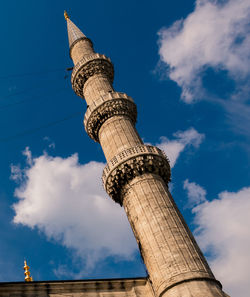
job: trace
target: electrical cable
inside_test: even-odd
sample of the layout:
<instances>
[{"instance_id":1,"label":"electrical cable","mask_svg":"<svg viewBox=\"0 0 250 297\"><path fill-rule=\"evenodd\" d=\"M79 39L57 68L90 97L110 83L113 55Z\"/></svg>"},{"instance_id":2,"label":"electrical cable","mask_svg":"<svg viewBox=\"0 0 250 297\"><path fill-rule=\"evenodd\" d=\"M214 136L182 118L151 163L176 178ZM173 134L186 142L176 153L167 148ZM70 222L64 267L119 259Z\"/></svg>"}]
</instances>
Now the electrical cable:
<instances>
[{"instance_id":1,"label":"electrical cable","mask_svg":"<svg viewBox=\"0 0 250 297\"><path fill-rule=\"evenodd\" d=\"M1 97L0 96L0 100L5 99L16 96L22 94L26 93L30 91L36 90L45 85L41 85L43 86L38 86L30 88L14 93Z\"/></svg>"},{"instance_id":2,"label":"electrical cable","mask_svg":"<svg viewBox=\"0 0 250 297\"><path fill-rule=\"evenodd\" d=\"M28 101L35 100L39 99L40 98L44 97L43 93L42 95L33 96L30 98L28 98L15 102L0 106L0 110L3 110L10 107L24 103ZM65 87L61 87L63 88L56 89L58 95L59 92L60 94L64 89L65 91Z\"/></svg>"},{"instance_id":3,"label":"electrical cable","mask_svg":"<svg viewBox=\"0 0 250 297\"><path fill-rule=\"evenodd\" d=\"M15 74L3 76L0 76L0 79L4 79L13 78L29 76L34 75L45 74L59 72L67 70L64 68L59 68L61 69L56 69L44 71L34 72L19 74Z\"/></svg>"},{"instance_id":4,"label":"electrical cable","mask_svg":"<svg viewBox=\"0 0 250 297\"><path fill-rule=\"evenodd\" d=\"M19 91L15 93L12 93L8 95L1 97L0 95L0 101L4 101L2 100L7 99L11 97L15 97L15 96L30 92L31 91L36 90L42 88L44 88L44 84L41 85L29 88ZM49 82L55 83L53 82L58 80L59 79L54 79ZM64 78L65 80L65 77Z\"/></svg>"},{"instance_id":5,"label":"electrical cable","mask_svg":"<svg viewBox=\"0 0 250 297\"><path fill-rule=\"evenodd\" d=\"M40 126L36 128L27 130L8 137L0 138L0 142L5 142L30 134L34 133L42 129L53 126L62 122L69 120L78 116L82 113L81 112L78 112L71 114L68 116L63 118L56 121L50 122L46 124ZM4 79L20 77L28 76L32 75L45 74L54 72L58 72L64 70L65 72L65 69L58 69L54 70L46 71L35 72L31 73L19 74L4 76L0 76L0 79ZM11 103L1 106L0 105L0 110L2 110L12 106L21 104L34 99L34 96L30 97L32 98L27 98L19 101L17 102ZM10 94L1 98L2 99L8 98L25 93L29 92L29 91L37 89L41 87L41 86L31 88L12 94ZM35 96L36 99L42 97L43 97L43 95L41 96ZM61 88L57 91L61 91L65 88Z\"/></svg>"},{"instance_id":6,"label":"electrical cable","mask_svg":"<svg viewBox=\"0 0 250 297\"><path fill-rule=\"evenodd\" d=\"M74 113L73 113L68 116L56 121L51 122L33 129L30 129L20 133L18 133L14 135L8 137L2 138L0 138L0 142L5 142L16 139L17 138L30 134L32 134L42 129L53 126L62 122L69 120L78 116L83 112L76 112Z\"/></svg>"}]
</instances>

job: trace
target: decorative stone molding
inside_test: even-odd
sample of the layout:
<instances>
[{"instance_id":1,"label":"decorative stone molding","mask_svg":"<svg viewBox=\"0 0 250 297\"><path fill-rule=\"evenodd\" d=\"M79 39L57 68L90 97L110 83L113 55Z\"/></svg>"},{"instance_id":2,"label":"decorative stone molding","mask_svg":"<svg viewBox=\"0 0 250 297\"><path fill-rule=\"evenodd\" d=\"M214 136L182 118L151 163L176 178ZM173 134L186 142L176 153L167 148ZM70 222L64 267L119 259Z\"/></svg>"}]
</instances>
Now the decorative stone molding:
<instances>
[{"instance_id":1,"label":"decorative stone molding","mask_svg":"<svg viewBox=\"0 0 250 297\"><path fill-rule=\"evenodd\" d=\"M89 280L65 280L61 281L59 280L55 281L15 282L0 282L0 297L47 297L54 297L81 297L85 296L100 297L108 297L112 296L127 297L137 297L144 296L151 297L155 296L152 292L151 285L147 277L139 277L137 278L106 279L101 280L95 279Z\"/></svg>"},{"instance_id":2,"label":"decorative stone molding","mask_svg":"<svg viewBox=\"0 0 250 297\"><path fill-rule=\"evenodd\" d=\"M89 136L94 140L98 142L99 140L98 134L100 129L102 125L105 121L113 116L118 115L124 115L129 117L134 124L136 122L137 114L137 109L134 103L132 98L128 96L124 93L115 92L111 92L106 94L93 102L88 108L84 118L84 123L85 129Z\"/></svg>"},{"instance_id":3,"label":"decorative stone molding","mask_svg":"<svg viewBox=\"0 0 250 297\"><path fill-rule=\"evenodd\" d=\"M156 147L147 145L139 145L125 150L118 154L110 160L104 169L102 177L104 187L109 196L116 202L122 205L121 192L123 186L127 184L131 180L135 177L142 175L146 173L151 173L159 175L165 182L167 185L170 180L171 174L170 166L167 158L163 151Z\"/></svg>"},{"instance_id":4,"label":"decorative stone molding","mask_svg":"<svg viewBox=\"0 0 250 297\"><path fill-rule=\"evenodd\" d=\"M71 79L72 87L75 92L78 96L83 97L83 87L88 78L96 74L103 73L105 73L109 79L111 83L113 82L114 72L113 65L110 59L105 56L106 55L101 55L97 53L83 57L77 64L76 64L72 72Z\"/></svg>"}]
</instances>

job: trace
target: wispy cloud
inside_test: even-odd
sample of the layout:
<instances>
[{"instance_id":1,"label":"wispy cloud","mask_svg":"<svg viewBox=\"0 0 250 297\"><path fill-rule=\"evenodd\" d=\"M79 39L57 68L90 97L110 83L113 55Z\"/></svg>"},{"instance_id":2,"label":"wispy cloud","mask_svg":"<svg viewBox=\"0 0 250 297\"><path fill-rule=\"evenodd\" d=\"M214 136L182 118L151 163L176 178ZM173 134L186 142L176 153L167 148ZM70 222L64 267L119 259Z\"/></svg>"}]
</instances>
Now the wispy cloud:
<instances>
[{"instance_id":1,"label":"wispy cloud","mask_svg":"<svg viewBox=\"0 0 250 297\"><path fill-rule=\"evenodd\" d=\"M199 185L193 182L189 182L189 181L190 180L186 179L183 184L183 188L187 191L188 201L187 207L193 207L201 203L202 202L206 201L206 190L204 189Z\"/></svg>"},{"instance_id":2,"label":"wispy cloud","mask_svg":"<svg viewBox=\"0 0 250 297\"><path fill-rule=\"evenodd\" d=\"M169 139L165 137L161 137L161 141L157 146L165 152L168 157L170 161L170 166L173 168L175 165L177 160L180 155L180 153L184 151L186 147L192 146L196 148L198 148L205 137L205 135L200 133L196 130L193 128L189 128L188 130L182 131L177 131L177 132L173 134L174 138L175 139Z\"/></svg>"},{"instance_id":3,"label":"wispy cloud","mask_svg":"<svg viewBox=\"0 0 250 297\"><path fill-rule=\"evenodd\" d=\"M51 137L46 136L42 139L47 142L48 148L53 149L55 149L55 143L49 138Z\"/></svg>"}]
</instances>

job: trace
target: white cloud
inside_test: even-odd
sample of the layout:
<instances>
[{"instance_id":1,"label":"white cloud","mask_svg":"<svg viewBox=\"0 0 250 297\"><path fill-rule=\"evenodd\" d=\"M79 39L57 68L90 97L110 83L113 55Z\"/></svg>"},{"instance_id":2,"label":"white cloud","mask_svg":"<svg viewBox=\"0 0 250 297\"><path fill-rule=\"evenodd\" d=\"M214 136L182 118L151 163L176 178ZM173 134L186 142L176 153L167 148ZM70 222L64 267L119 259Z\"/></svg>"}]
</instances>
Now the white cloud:
<instances>
[{"instance_id":1,"label":"white cloud","mask_svg":"<svg viewBox=\"0 0 250 297\"><path fill-rule=\"evenodd\" d=\"M185 102L190 103L204 95L201 78L202 74L207 67L211 67L217 70L226 70L231 78L237 81L241 81L250 75L250 56L249 52L250 44L250 4L249 0L230 0L226 1L206 0L197 0L195 10L186 17L186 19L177 21L169 28L163 28L159 33L160 39L159 41L160 47L159 51L162 62L168 64L168 75L173 80L182 88L182 98ZM243 88L248 84L242 85L238 88Z\"/></svg>"},{"instance_id":2,"label":"white cloud","mask_svg":"<svg viewBox=\"0 0 250 297\"><path fill-rule=\"evenodd\" d=\"M186 147L188 146L192 146L196 148L198 148L203 140L205 136L204 134L200 134L198 131L193 128L183 131L177 131L177 132L173 134L175 138L174 140L170 140L165 137L161 137L161 141L157 146L165 152L168 157L170 161L170 167L174 167L179 156L181 152L183 152Z\"/></svg>"},{"instance_id":3,"label":"white cloud","mask_svg":"<svg viewBox=\"0 0 250 297\"><path fill-rule=\"evenodd\" d=\"M219 194L217 199L210 201L206 201L195 207L193 210L195 217L194 221L197 226L195 232L196 238L201 248L205 251L209 253L210 265L217 278L222 282L225 291L232 296L245 297L249 295L250 289L249 274L250 276L250 238L249 234L250 218L250 187L244 188L237 192L233 193L225 191Z\"/></svg>"},{"instance_id":4,"label":"white cloud","mask_svg":"<svg viewBox=\"0 0 250 297\"><path fill-rule=\"evenodd\" d=\"M187 191L188 201L188 207L193 207L201 203L202 202L206 201L206 190L199 185L193 182L189 182L189 181L190 180L186 179L183 184L183 188Z\"/></svg>"},{"instance_id":5,"label":"white cloud","mask_svg":"<svg viewBox=\"0 0 250 297\"><path fill-rule=\"evenodd\" d=\"M55 240L71 250L82 259L84 268L83 273L94 268L97 262L112 256L128 260L133 258L134 253L138 248L123 209L109 198L104 191L101 184L101 177L104 164L99 162L90 162L83 165L79 164L77 153L67 158L52 157L45 153L39 157L35 158L27 147L23 153L26 158L26 167L22 169L18 166L11 165L12 179L19 183L14 195L19 199L13 206L15 212L14 223L19 224L40 230L50 239ZM159 146L168 154L172 167L181 153L188 146L198 147L205 136L197 132L193 127L185 131L179 131L174 134L174 141L163 138ZM67 267L63 264L53 270L58 277L67 272ZM74 273L69 275L74 278ZM78 273L76 277L82 277Z\"/></svg>"},{"instance_id":6,"label":"white cloud","mask_svg":"<svg viewBox=\"0 0 250 297\"><path fill-rule=\"evenodd\" d=\"M101 176L104 163L93 162L83 165L79 165L77 153L65 159L58 157L51 157L45 154L37 158L32 158L30 150L26 149L25 154L27 157L27 167L20 173L17 166L14 171L14 179L21 176L25 176L25 179L15 191L15 195L19 201L13 205L15 212L14 222L17 224L22 224L31 228L35 227L46 234L49 239L53 239L58 241L68 248L75 251L78 256L84 260L85 268L92 269L98 260L103 260L110 255L127 259L131 259L137 247L134 238L123 209L112 201L106 194L102 188L101 181Z\"/></svg>"}]
</instances>

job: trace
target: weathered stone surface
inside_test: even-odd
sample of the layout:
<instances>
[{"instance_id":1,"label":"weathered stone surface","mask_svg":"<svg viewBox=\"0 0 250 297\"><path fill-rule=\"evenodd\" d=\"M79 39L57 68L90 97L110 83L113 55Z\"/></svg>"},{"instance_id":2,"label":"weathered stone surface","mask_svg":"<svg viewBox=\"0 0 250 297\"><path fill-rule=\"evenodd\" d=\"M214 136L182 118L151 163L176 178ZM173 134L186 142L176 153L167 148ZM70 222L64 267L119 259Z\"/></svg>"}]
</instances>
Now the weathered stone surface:
<instances>
[{"instance_id":1,"label":"weathered stone surface","mask_svg":"<svg viewBox=\"0 0 250 297\"><path fill-rule=\"evenodd\" d=\"M154 147L144 145L134 126L136 118L136 110L132 101L128 98L117 98L111 97L116 93L112 87L113 75L113 67L111 61L104 56L94 53L77 60L81 55L81 48L78 53L72 51L72 58L76 65L72 74L72 87L78 95L86 99L88 107L85 119L85 127L91 138L100 142L108 163L103 172L103 181L105 189L112 199L124 206L126 212L148 271L155 295L159 297L209 297L216 296L221 297L225 296L218 281L214 277L207 263L168 190L167 185L170 179L170 168L166 157L160 150ZM144 296L149 296L146 291Z\"/></svg>"},{"instance_id":2,"label":"weathered stone surface","mask_svg":"<svg viewBox=\"0 0 250 297\"><path fill-rule=\"evenodd\" d=\"M116 296L125 297L154 297L151 286L146 278L136 278L134 279L117 279L103 280L59 281L32 282L26 283L22 282L16 283L0 283L0 297L71 297L112 297Z\"/></svg>"},{"instance_id":3,"label":"weathered stone surface","mask_svg":"<svg viewBox=\"0 0 250 297\"><path fill-rule=\"evenodd\" d=\"M146 174L136 177L126 184L122 192L123 205L132 227L155 290L158 297L165 292L163 296L168 296L167 290L183 282L185 282L190 294L180 295L175 296L224 296L222 292L221 295L211 295L209 287L211 283L215 283L212 287L216 286L220 288L220 284L216 281L209 267L198 246L179 212L165 183L159 175L153 174ZM203 287L202 283L208 283L207 294L201 295L195 295L192 289L194 280L200 280L197 284Z\"/></svg>"},{"instance_id":4,"label":"weathered stone surface","mask_svg":"<svg viewBox=\"0 0 250 297\"><path fill-rule=\"evenodd\" d=\"M75 65L72 75L72 86L78 96L85 97L88 107L85 119L85 126L88 134L95 140L100 142L108 163L104 170L103 180L106 191L115 201L123 205L136 238L140 250L148 271L155 297L225 297L220 284L214 277L207 263L168 190L168 183L170 179L170 168L166 156L158 149L151 146L144 145L134 126L136 118L136 110L132 100L128 97L124 98L120 95L114 97L116 93L112 85L114 72L112 62L103 55L96 54L92 48L91 44L84 40L82 46L80 41L73 47L71 55ZM133 295L132 290L124 295L123 291L114 292L112 288L108 288L107 291L92 296L152 296L152 291L136 291L138 295ZM84 46L87 50L84 54Z\"/></svg>"},{"instance_id":5,"label":"weathered stone surface","mask_svg":"<svg viewBox=\"0 0 250 297\"><path fill-rule=\"evenodd\" d=\"M114 116L121 115L126 116L130 118L133 124L136 122L137 115L137 111L136 106L133 101L131 97L128 96L124 93L115 92L111 92L100 97L96 100L89 106L85 115L84 122L85 129L89 136L94 140L98 142L99 138L98 134L101 127L106 120Z\"/></svg>"},{"instance_id":6,"label":"weathered stone surface","mask_svg":"<svg viewBox=\"0 0 250 297\"><path fill-rule=\"evenodd\" d=\"M87 56L85 56L79 61L78 61L73 70L72 73L71 79L72 87L75 92L78 96L83 97L83 87L88 78L96 74L97 74L101 73L106 75L106 76L110 81L112 84L114 73L113 66L110 59L105 56L106 55L102 55L95 53L92 54Z\"/></svg>"},{"instance_id":7,"label":"weathered stone surface","mask_svg":"<svg viewBox=\"0 0 250 297\"><path fill-rule=\"evenodd\" d=\"M99 100L99 98L110 93L115 92L111 83L108 77L102 73L98 73L100 74L95 74L95 75L88 78L84 85L83 90L84 97L88 106L92 105L95 101Z\"/></svg>"},{"instance_id":8,"label":"weathered stone surface","mask_svg":"<svg viewBox=\"0 0 250 297\"><path fill-rule=\"evenodd\" d=\"M69 52L70 57L75 61L79 61L81 59L85 56L90 55L93 53L93 45L91 41L91 40L86 37L81 37L83 38L78 39L71 44Z\"/></svg>"},{"instance_id":9,"label":"weathered stone surface","mask_svg":"<svg viewBox=\"0 0 250 297\"><path fill-rule=\"evenodd\" d=\"M107 162L108 162L116 155L123 151L132 147L143 145L143 142L136 130L132 121L130 117L126 116L114 116L104 122L99 131L99 141L103 149Z\"/></svg>"},{"instance_id":10,"label":"weathered stone surface","mask_svg":"<svg viewBox=\"0 0 250 297\"><path fill-rule=\"evenodd\" d=\"M158 148L153 146L145 145L138 146L132 147L121 152L111 159L104 169L102 178L105 190L114 201L122 205L122 198L121 193L125 185L136 177L143 175L147 173L153 173L161 176L164 181L167 185L170 180L170 168L169 163L164 153Z\"/></svg>"}]
</instances>

